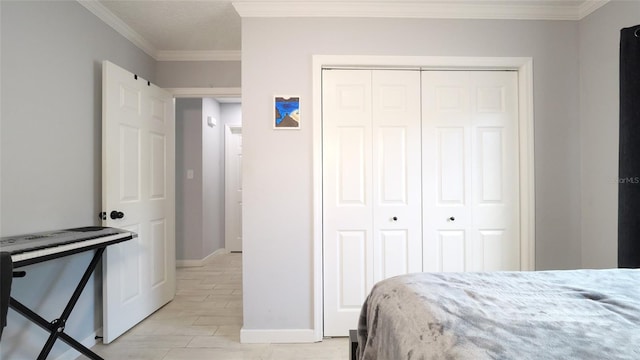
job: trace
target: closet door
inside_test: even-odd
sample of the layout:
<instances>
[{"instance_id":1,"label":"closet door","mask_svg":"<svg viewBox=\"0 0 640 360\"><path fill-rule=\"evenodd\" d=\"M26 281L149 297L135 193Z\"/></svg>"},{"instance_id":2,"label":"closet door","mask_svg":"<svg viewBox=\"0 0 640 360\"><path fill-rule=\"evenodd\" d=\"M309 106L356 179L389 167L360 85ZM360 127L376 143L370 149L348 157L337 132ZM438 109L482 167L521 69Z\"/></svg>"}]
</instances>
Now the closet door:
<instances>
[{"instance_id":1,"label":"closet door","mask_svg":"<svg viewBox=\"0 0 640 360\"><path fill-rule=\"evenodd\" d=\"M355 328L362 303L373 284L373 234L372 141L372 118L371 71L324 70L323 75L323 200L324 336L346 336L349 329Z\"/></svg>"},{"instance_id":2,"label":"closet door","mask_svg":"<svg viewBox=\"0 0 640 360\"><path fill-rule=\"evenodd\" d=\"M348 330L356 327L361 306L374 283L388 277L421 270L420 143L420 76L418 71L324 70L323 75L323 217L324 281L324 336L347 336Z\"/></svg>"},{"instance_id":3,"label":"closet door","mask_svg":"<svg viewBox=\"0 0 640 360\"><path fill-rule=\"evenodd\" d=\"M422 271L421 181L420 82L420 71L375 70L372 74L373 104L373 192L374 282L398 275Z\"/></svg>"},{"instance_id":4,"label":"closet door","mask_svg":"<svg viewBox=\"0 0 640 360\"><path fill-rule=\"evenodd\" d=\"M471 271L520 270L519 196L518 145L517 73L506 71L425 71L422 76L423 104L423 193L424 271Z\"/></svg>"}]
</instances>

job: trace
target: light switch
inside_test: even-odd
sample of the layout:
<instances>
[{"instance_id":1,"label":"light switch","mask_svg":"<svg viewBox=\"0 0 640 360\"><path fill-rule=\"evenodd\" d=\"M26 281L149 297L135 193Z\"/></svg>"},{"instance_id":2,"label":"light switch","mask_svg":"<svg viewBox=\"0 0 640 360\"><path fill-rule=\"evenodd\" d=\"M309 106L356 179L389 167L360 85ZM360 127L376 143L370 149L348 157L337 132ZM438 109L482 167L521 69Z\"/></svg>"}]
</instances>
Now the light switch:
<instances>
[{"instance_id":1,"label":"light switch","mask_svg":"<svg viewBox=\"0 0 640 360\"><path fill-rule=\"evenodd\" d=\"M188 169L187 172L187 179L193 179L194 177L194 170L192 169Z\"/></svg>"},{"instance_id":2,"label":"light switch","mask_svg":"<svg viewBox=\"0 0 640 360\"><path fill-rule=\"evenodd\" d=\"M207 118L207 122L209 127L212 127L217 125L217 121L214 117L208 116Z\"/></svg>"}]
</instances>

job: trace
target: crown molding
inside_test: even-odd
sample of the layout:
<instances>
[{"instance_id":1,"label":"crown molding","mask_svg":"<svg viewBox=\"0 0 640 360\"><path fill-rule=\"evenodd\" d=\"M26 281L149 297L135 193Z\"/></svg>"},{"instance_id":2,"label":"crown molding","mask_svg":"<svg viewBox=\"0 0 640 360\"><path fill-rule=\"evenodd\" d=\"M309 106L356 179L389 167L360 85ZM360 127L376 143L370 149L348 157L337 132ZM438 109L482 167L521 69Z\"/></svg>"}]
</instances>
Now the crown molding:
<instances>
[{"instance_id":1,"label":"crown molding","mask_svg":"<svg viewBox=\"0 0 640 360\"><path fill-rule=\"evenodd\" d=\"M496 4L496 2L447 2L443 0L423 2L408 2L379 1L357 2L352 1L336 2L300 1L270 1L237 1L232 3L240 17L345 17L408 18L461 19L506 19L529 20L580 20L609 2L611 0L587 0L575 6L558 6L546 4L536 5L519 5L515 2ZM148 41L125 23L97 0L78 0L76 1L132 43L157 61L241 61L241 50L210 51L180 51L158 50Z\"/></svg>"},{"instance_id":2,"label":"crown molding","mask_svg":"<svg viewBox=\"0 0 640 360\"><path fill-rule=\"evenodd\" d=\"M241 50L217 51L166 51L162 50L157 52L156 60L161 61L241 61Z\"/></svg>"},{"instance_id":3,"label":"crown molding","mask_svg":"<svg viewBox=\"0 0 640 360\"><path fill-rule=\"evenodd\" d=\"M397 2L387 1L359 2L347 1L343 2L285 1L242 1L232 3L236 10L241 17L363 17L386 18L424 18L447 19L506 19L529 20L579 20L608 2L610 0L589 0L581 5L569 6L552 5L549 3L537 5L520 5L514 2L496 4L496 2L452 2L440 1L418 2Z\"/></svg>"},{"instance_id":4,"label":"crown molding","mask_svg":"<svg viewBox=\"0 0 640 360\"><path fill-rule=\"evenodd\" d=\"M157 61L241 61L241 50L207 51L187 51L157 50L151 43L121 20L118 16L105 7L97 0L78 0L76 1L120 34Z\"/></svg>"},{"instance_id":5,"label":"crown molding","mask_svg":"<svg viewBox=\"0 0 640 360\"><path fill-rule=\"evenodd\" d=\"M611 1L609 0L587 0L581 4L579 10L578 9L579 15L579 19L582 19L589 15L595 11L609 2Z\"/></svg>"},{"instance_id":6,"label":"crown molding","mask_svg":"<svg viewBox=\"0 0 640 360\"><path fill-rule=\"evenodd\" d=\"M143 51L156 60L157 55L157 51L151 43L131 28L118 17L105 7L97 0L76 0L79 3L104 22Z\"/></svg>"}]
</instances>

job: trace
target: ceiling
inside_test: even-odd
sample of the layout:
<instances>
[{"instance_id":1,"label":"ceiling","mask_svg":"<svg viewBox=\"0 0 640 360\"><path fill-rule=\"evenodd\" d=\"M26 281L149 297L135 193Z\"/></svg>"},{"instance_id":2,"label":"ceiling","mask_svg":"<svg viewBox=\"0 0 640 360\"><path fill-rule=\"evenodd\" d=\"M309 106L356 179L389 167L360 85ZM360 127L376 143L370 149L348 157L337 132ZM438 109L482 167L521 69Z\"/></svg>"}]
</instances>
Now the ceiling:
<instances>
[{"instance_id":1,"label":"ceiling","mask_svg":"<svg viewBox=\"0 0 640 360\"><path fill-rule=\"evenodd\" d=\"M328 16L353 17L444 18L525 19L579 20L610 0L400 0L351 0L347 1L325 0L283 0L277 1L259 0L77 0L83 5L139 47L157 60L240 60L241 40L241 16L246 17L307 17Z\"/></svg>"}]
</instances>

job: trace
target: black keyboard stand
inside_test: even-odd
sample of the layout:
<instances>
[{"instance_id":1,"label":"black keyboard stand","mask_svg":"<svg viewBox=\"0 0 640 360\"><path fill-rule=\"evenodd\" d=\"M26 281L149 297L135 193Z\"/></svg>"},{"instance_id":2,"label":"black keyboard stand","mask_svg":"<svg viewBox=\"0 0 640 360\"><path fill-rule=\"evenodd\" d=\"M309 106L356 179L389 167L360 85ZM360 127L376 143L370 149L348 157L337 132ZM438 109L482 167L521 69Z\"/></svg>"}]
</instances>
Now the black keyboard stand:
<instances>
[{"instance_id":1,"label":"black keyboard stand","mask_svg":"<svg viewBox=\"0 0 640 360\"><path fill-rule=\"evenodd\" d=\"M17 312L50 333L49 337L42 350L37 358L39 360L45 360L49 354L58 338L59 338L73 348L92 360L105 360L99 356L64 332L66 322L77 302L88 281L101 259L104 251L107 245L106 245L97 248L95 254L67 304L59 318L49 322L12 297L11 296L9 306Z\"/></svg>"}]
</instances>

